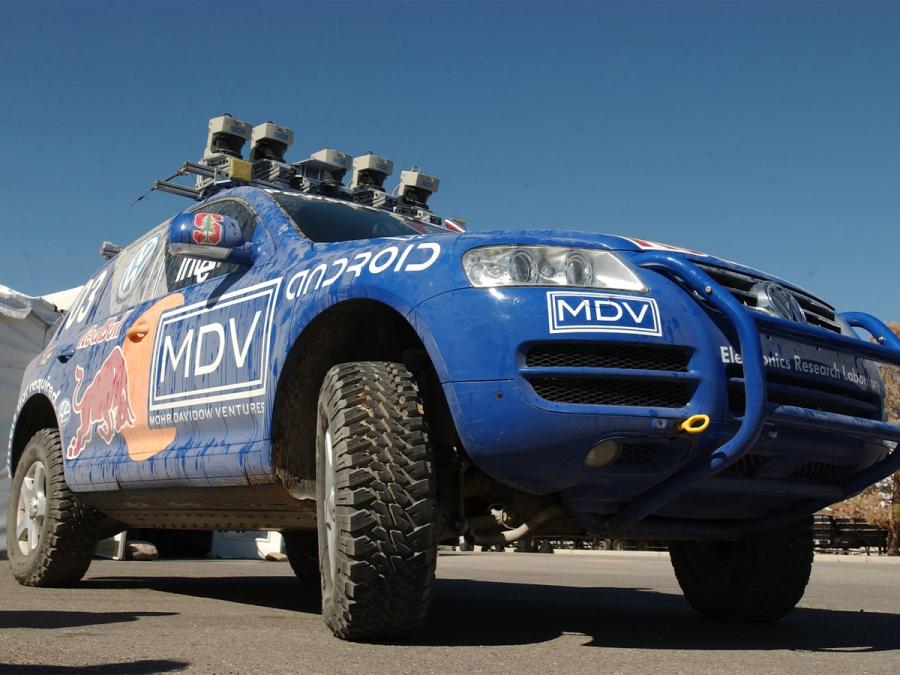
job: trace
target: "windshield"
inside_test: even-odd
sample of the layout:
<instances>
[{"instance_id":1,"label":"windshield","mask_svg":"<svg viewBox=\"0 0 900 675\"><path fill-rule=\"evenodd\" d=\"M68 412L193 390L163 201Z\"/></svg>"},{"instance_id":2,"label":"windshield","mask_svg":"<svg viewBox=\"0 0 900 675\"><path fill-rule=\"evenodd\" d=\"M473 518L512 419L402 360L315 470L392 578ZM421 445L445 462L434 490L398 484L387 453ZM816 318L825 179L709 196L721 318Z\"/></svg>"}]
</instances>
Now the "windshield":
<instances>
[{"instance_id":1,"label":"windshield","mask_svg":"<svg viewBox=\"0 0 900 675\"><path fill-rule=\"evenodd\" d=\"M347 202L339 202L323 199L305 197L281 193L274 193L273 197L287 212L300 232L314 242L337 242L385 237L408 236L435 233L447 233L445 229L415 221L396 214Z\"/></svg>"}]
</instances>

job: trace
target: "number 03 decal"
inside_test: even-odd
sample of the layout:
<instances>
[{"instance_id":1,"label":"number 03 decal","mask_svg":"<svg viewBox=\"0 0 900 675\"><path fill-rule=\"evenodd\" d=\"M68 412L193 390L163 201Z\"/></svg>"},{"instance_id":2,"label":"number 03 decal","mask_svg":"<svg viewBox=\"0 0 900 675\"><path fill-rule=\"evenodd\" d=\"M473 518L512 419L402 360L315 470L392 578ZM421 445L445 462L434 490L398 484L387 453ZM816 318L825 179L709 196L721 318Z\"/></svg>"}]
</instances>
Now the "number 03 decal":
<instances>
[{"instance_id":1,"label":"number 03 decal","mask_svg":"<svg viewBox=\"0 0 900 675\"><path fill-rule=\"evenodd\" d=\"M77 304L70 309L65 325L66 330L74 323L83 323L90 311L96 301L97 292L101 288L107 274L107 270L103 270L98 276L88 282Z\"/></svg>"}]
</instances>

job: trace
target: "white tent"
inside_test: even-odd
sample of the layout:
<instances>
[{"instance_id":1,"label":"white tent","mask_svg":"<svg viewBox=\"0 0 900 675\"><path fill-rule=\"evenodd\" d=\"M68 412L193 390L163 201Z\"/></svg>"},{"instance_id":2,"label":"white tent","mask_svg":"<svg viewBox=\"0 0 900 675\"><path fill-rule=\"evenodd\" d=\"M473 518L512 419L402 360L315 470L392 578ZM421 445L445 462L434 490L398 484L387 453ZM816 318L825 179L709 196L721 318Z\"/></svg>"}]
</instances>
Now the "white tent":
<instances>
[{"instance_id":1,"label":"white tent","mask_svg":"<svg viewBox=\"0 0 900 675\"><path fill-rule=\"evenodd\" d=\"M15 409L23 373L26 366L44 347L49 336L50 328L63 311L69 307L77 296L80 289L72 289L41 298L27 296L0 284L0 440L2 460L0 464L0 558L6 553L6 525L7 505L10 481L6 471L6 440Z\"/></svg>"}]
</instances>

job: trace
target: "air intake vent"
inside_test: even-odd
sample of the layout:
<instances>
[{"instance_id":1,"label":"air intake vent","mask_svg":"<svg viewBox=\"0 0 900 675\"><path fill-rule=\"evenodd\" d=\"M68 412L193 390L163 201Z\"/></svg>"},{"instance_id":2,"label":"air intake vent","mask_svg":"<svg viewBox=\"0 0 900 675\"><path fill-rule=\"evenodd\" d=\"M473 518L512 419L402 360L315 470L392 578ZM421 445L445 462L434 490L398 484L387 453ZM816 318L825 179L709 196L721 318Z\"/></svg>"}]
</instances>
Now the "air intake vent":
<instances>
[{"instance_id":1,"label":"air intake vent","mask_svg":"<svg viewBox=\"0 0 900 675\"><path fill-rule=\"evenodd\" d=\"M650 346L637 344L573 344L545 343L532 346L528 351L526 357L526 366L533 368L563 368L567 367L636 369L643 370L687 372L691 352L687 348Z\"/></svg>"},{"instance_id":2,"label":"air intake vent","mask_svg":"<svg viewBox=\"0 0 900 675\"><path fill-rule=\"evenodd\" d=\"M726 469L726 472L730 472L743 473L752 471L759 466L764 463L770 458L766 455L748 454L742 457Z\"/></svg>"},{"instance_id":3,"label":"air intake vent","mask_svg":"<svg viewBox=\"0 0 900 675\"><path fill-rule=\"evenodd\" d=\"M796 477L807 478L822 481L827 481L835 478L841 467L835 465L819 461L811 461L801 467L791 474L791 477Z\"/></svg>"},{"instance_id":4,"label":"air intake vent","mask_svg":"<svg viewBox=\"0 0 900 675\"><path fill-rule=\"evenodd\" d=\"M617 380L594 378L538 377L529 380L537 395L551 402L572 404L679 408L688 404L695 383L646 382L629 380Z\"/></svg>"},{"instance_id":5,"label":"air intake vent","mask_svg":"<svg viewBox=\"0 0 900 675\"><path fill-rule=\"evenodd\" d=\"M628 443L622 445L622 449L616 461L616 465L636 465L653 464L659 450L659 446L648 444Z\"/></svg>"}]
</instances>

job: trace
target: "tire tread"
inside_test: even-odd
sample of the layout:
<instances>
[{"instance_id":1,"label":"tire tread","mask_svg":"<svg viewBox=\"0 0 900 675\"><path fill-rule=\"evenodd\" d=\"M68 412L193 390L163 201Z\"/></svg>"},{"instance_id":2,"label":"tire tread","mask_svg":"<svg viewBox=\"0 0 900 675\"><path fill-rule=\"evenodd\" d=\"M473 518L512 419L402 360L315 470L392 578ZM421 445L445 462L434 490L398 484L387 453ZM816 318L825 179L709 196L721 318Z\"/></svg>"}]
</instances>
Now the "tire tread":
<instances>
[{"instance_id":1,"label":"tire tread","mask_svg":"<svg viewBox=\"0 0 900 675\"><path fill-rule=\"evenodd\" d=\"M436 562L436 547L434 530L435 490L432 459L417 385L411 373L401 364L382 362L362 362L337 365L326 374L320 397L320 414L326 415L332 435L335 466L336 520L338 527L337 573L330 600L323 595L325 620L337 637L352 640L406 636L422 627L429 609Z\"/></svg>"},{"instance_id":2,"label":"tire tread","mask_svg":"<svg viewBox=\"0 0 900 675\"><path fill-rule=\"evenodd\" d=\"M67 486L64 475L64 464L61 439L58 430L48 428L36 432L27 445L19 462L18 471L28 469L25 465L33 461L31 455L35 454L44 462L48 481L46 527L36 557L30 561L15 549L15 542L10 542L9 555L15 577L19 583L26 586L55 587L68 586L78 582L84 575L90 565L96 541L96 531L99 515L96 510L82 502ZM9 508L10 522L15 522L15 491L11 494Z\"/></svg>"},{"instance_id":3,"label":"tire tread","mask_svg":"<svg viewBox=\"0 0 900 675\"><path fill-rule=\"evenodd\" d=\"M792 525L735 542L735 550L732 562L720 579L712 580L702 578L692 563L692 556L702 555L698 544L687 542L669 544L671 560L678 581L688 602L701 614L712 619L755 622L768 622L777 620L791 611L801 599L809 579L813 560L813 521L811 517Z\"/></svg>"}]
</instances>

